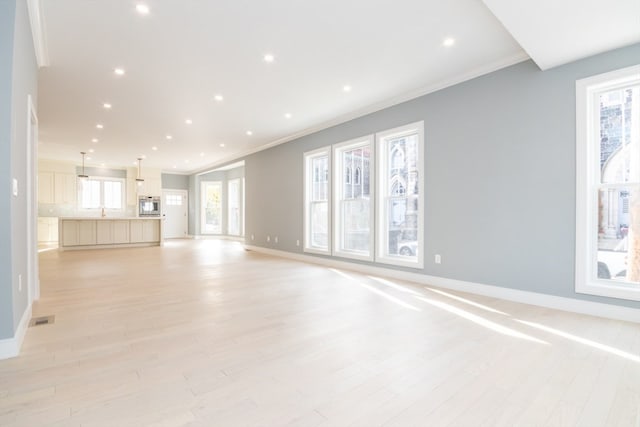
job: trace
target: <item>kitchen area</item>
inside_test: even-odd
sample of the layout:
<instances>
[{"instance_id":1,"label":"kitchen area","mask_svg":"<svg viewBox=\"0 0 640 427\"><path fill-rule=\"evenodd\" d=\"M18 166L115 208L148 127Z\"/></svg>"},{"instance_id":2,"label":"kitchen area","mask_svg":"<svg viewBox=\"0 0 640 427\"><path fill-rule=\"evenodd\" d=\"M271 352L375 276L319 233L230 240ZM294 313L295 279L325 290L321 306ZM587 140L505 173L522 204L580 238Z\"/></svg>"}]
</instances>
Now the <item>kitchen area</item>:
<instances>
[{"instance_id":1,"label":"kitchen area","mask_svg":"<svg viewBox=\"0 0 640 427\"><path fill-rule=\"evenodd\" d=\"M39 250L53 249L57 248L61 250L98 249L121 247L154 246L162 245L163 241L161 196L162 192L161 171L150 169L141 174L140 159L135 167L116 169L101 167L84 167L84 154L82 166L66 162L50 160L39 160L38 165L38 217L37 232Z\"/></svg>"}]
</instances>

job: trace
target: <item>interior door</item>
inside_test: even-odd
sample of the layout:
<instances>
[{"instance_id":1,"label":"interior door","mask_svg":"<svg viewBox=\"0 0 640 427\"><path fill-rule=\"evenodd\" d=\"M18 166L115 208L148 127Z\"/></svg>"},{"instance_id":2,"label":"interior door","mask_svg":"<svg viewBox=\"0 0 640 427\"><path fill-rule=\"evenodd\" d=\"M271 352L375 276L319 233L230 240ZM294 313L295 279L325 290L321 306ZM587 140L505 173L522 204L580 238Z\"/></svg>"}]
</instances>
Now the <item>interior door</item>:
<instances>
[{"instance_id":1,"label":"interior door","mask_svg":"<svg viewBox=\"0 0 640 427\"><path fill-rule=\"evenodd\" d=\"M163 190L162 210L164 219L163 234L164 239L175 238L183 238L187 236L188 230L188 215L187 190Z\"/></svg>"}]
</instances>

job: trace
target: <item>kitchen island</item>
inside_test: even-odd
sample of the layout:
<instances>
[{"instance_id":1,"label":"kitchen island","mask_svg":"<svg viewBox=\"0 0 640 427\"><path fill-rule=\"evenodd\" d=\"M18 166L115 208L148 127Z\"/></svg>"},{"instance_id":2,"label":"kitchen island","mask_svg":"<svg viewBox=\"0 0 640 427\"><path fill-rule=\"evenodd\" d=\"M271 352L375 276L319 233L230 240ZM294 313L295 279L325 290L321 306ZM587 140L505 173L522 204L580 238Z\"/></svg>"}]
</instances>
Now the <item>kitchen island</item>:
<instances>
[{"instance_id":1,"label":"kitchen island","mask_svg":"<svg viewBox=\"0 0 640 427\"><path fill-rule=\"evenodd\" d=\"M97 249L126 247L157 246L162 245L163 241L162 234L162 228L163 222L161 217L98 217L60 217L58 226L60 250Z\"/></svg>"}]
</instances>

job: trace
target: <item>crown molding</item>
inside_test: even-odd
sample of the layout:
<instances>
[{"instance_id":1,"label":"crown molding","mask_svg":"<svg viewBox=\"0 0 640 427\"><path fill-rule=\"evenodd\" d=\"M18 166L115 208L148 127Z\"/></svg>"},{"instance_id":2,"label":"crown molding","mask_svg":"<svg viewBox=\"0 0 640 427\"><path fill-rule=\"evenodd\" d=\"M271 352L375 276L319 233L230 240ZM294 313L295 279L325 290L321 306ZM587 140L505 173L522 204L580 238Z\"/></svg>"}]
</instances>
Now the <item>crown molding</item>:
<instances>
[{"instance_id":1,"label":"crown molding","mask_svg":"<svg viewBox=\"0 0 640 427\"><path fill-rule=\"evenodd\" d=\"M36 59L39 67L46 67L50 65L45 28L44 17L41 0L27 0L27 3L29 15Z\"/></svg>"}]
</instances>

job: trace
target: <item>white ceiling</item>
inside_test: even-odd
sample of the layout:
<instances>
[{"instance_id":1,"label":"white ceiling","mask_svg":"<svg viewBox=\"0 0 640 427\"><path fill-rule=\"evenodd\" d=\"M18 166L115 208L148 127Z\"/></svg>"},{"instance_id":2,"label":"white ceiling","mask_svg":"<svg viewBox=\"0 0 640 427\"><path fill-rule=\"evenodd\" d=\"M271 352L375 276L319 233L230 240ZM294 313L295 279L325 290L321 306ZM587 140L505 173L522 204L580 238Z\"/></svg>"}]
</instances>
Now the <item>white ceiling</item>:
<instances>
[{"instance_id":1,"label":"white ceiling","mask_svg":"<svg viewBox=\"0 0 640 427\"><path fill-rule=\"evenodd\" d=\"M428 92L523 60L529 57L481 0L326 0L319 2L292 0L249 1L95 0L40 0L49 67L40 68L39 87L40 158L80 162L80 151L94 150L88 164L116 167L129 166L141 155L145 156L145 166L183 173L201 171L251 152ZM517 23L508 1L484 0L539 64L558 60L543 46L537 50L530 41L536 23ZM142 1L150 7L150 15L140 16L134 7ZM529 8L552 0L530 0L516 2ZM113 73L114 68L123 67L127 73L120 78ZM262 60L266 52L276 56L272 64ZM442 46L444 38L455 38L453 47ZM547 38L547 28L537 31L539 38ZM224 95L222 103L214 100L215 93ZM102 108L104 101L112 104L112 110ZM343 92L343 85L353 86L351 92ZM101 131L94 126L99 122L105 126ZM184 124L189 117L194 124Z\"/></svg>"}]
</instances>

